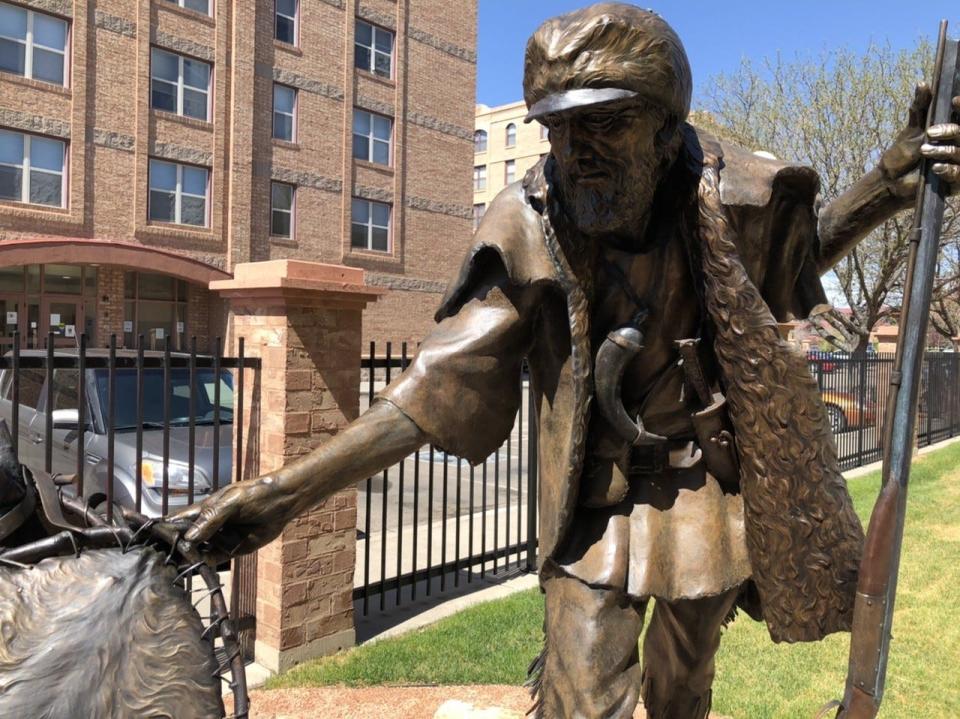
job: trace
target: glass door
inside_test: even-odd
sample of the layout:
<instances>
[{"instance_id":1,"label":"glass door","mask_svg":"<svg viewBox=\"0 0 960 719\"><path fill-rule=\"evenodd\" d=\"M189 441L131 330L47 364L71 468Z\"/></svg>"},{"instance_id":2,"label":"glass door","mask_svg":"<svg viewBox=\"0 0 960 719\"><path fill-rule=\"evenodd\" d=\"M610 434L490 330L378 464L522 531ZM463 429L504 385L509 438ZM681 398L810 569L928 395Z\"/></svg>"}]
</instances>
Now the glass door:
<instances>
[{"instance_id":1,"label":"glass door","mask_svg":"<svg viewBox=\"0 0 960 719\"><path fill-rule=\"evenodd\" d=\"M83 330L82 326L78 327L78 322L82 322L83 314L82 303L73 298L56 298L46 297L42 299L41 324L41 345L48 332L53 332L54 347L77 347L79 340L79 335Z\"/></svg>"},{"instance_id":2,"label":"glass door","mask_svg":"<svg viewBox=\"0 0 960 719\"><path fill-rule=\"evenodd\" d=\"M22 296L4 296L0 295L0 355L4 355L12 349L13 341L13 333L21 328L21 323L24 319L20 317L22 305Z\"/></svg>"}]
</instances>

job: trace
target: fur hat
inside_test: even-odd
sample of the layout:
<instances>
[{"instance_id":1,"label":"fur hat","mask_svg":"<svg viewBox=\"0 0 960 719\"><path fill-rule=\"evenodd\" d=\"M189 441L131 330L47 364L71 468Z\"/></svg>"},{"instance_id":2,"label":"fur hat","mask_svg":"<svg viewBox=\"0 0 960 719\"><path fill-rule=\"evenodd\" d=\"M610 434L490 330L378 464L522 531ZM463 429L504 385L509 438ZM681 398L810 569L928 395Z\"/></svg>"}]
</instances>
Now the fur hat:
<instances>
[{"instance_id":1,"label":"fur hat","mask_svg":"<svg viewBox=\"0 0 960 719\"><path fill-rule=\"evenodd\" d=\"M532 35L526 47L524 78L524 96L528 109L526 123L551 113L633 97L640 98L664 108L681 123L689 113L692 91L692 78L688 60L681 41L672 28L656 13L623 3L608 2L598 4L547 20Z\"/></svg>"}]
</instances>

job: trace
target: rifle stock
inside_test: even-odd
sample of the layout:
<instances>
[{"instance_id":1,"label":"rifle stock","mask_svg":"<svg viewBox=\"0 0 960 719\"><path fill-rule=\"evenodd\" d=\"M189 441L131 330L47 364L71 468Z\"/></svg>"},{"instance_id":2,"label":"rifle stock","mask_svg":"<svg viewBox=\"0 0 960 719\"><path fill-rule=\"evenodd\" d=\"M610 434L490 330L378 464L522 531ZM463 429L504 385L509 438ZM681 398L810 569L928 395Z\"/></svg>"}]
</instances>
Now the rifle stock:
<instances>
[{"instance_id":1,"label":"rifle stock","mask_svg":"<svg viewBox=\"0 0 960 719\"><path fill-rule=\"evenodd\" d=\"M901 331L891 381L883 470L883 485L871 516L859 575L852 630L846 688L836 719L873 719L878 713L883 696L906 509L907 487L911 462L924 349L945 203L945 187L924 161L920 167L921 178L907 270ZM958 42L946 37L947 22L943 20L940 29L931 105L927 125L949 122L951 118L951 100L958 91Z\"/></svg>"}]
</instances>

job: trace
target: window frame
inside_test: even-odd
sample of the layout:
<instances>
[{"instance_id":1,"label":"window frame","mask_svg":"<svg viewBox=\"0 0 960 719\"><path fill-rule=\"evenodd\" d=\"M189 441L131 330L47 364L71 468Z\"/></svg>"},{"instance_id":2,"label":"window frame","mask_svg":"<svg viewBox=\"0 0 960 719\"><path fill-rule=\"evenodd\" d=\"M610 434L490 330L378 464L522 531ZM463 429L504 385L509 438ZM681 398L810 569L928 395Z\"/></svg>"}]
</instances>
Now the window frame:
<instances>
[{"instance_id":1,"label":"window frame","mask_svg":"<svg viewBox=\"0 0 960 719\"><path fill-rule=\"evenodd\" d=\"M486 211L486 203L473 203L473 227L474 233L479 228Z\"/></svg>"},{"instance_id":2,"label":"window frame","mask_svg":"<svg viewBox=\"0 0 960 719\"><path fill-rule=\"evenodd\" d=\"M297 186L291 183L270 180L270 237L285 240L294 240L296 236L296 208ZM275 208L273 192L275 186L281 186L290 188L290 209L287 210ZM279 235L274 232L274 214L278 212L289 214L289 234L285 235Z\"/></svg>"},{"instance_id":3,"label":"window frame","mask_svg":"<svg viewBox=\"0 0 960 719\"><path fill-rule=\"evenodd\" d=\"M487 190L487 165L474 165L474 192L479 192Z\"/></svg>"},{"instance_id":4,"label":"window frame","mask_svg":"<svg viewBox=\"0 0 960 719\"><path fill-rule=\"evenodd\" d=\"M481 129L476 129L474 135L474 150L475 154L487 152L488 146L488 131Z\"/></svg>"},{"instance_id":5,"label":"window frame","mask_svg":"<svg viewBox=\"0 0 960 719\"><path fill-rule=\"evenodd\" d=\"M362 70L379 78L392 81L395 74L396 32L387 28L377 25L361 18L356 18L354 29L354 68ZM384 75L376 71L376 55L387 55L383 51L376 48L376 32L381 32L389 34L391 38L391 49L389 55L389 64L390 70L388 74ZM370 65L366 67L357 66L356 51L357 46L370 51ZM360 42L357 28L361 24L371 27L371 46L365 45Z\"/></svg>"},{"instance_id":6,"label":"window frame","mask_svg":"<svg viewBox=\"0 0 960 719\"><path fill-rule=\"evenodd\" d=\"M549 139L549 128L547 125L540 123L540 140L542 141L546 140L547 142Z\"/></svg>"},{"instance_id":7,"label":"window frame","mask_svg":"<svg viewBox=\"0 0 960 719\"><path fill-rule=\"evenodd\" d=\"M27 13L26 37L22 39L3 34L0 28L0 38L13 42L24 45L24 71L22 75L18 73L6 70L0 70L1 72L60 87L69 88L72 29L72 24L68 19L22 6L6 2L0 2L1 4ZM33 77L34 51L36 47L48 52L63 55L63 77L60 83ZM34 15L41 15L49 19L63 23L64 27L64 46L62 50L34 42Z\"/></svg>"},{"instance_id":8,"label":"window frame","mask_svg":"<svg viewBox=\"0 0 960 719\"><path fill-rule=\"evenodd\" d=\"M505 147L510 148L515 147L517 143L517 128L516 124L511 122L505 128Z\"/></svg>"},{"instance_id":9,"label":"window frame","mask_svg":"<svg viewBox=\"0 0 960 719\"><path fill-rule=\"evenodd\" d=\"M185 4L186 0L166 0L182 9L201 14L212 18L214 14L214 0L206 0L208 8L206 12L205 12L188 7Z\"/></svg>"},{"instance_id":10,"label":"window frame","mask_svg":"<svg viewBox=\"0 0 960 719\"><path fill-rule=\"evenodd\" d=\"M200 165L184 163L153 157L148 157L148 198L147 217L149 222L164 225L174 225L192 228L210 229L211 169ZM152 171L153 163L172 165L176 168L176 186L174 191L174 221L152 218L152 193L154 189L152 182L153 175ZM183 171L186 167L203 170L206 174L204 201L204 224L182 223L182 199L184 195L191 197L200 197L193 193L187 193L183 191ZM158 192L170 193L170 191L164 188L157 188Z\"/></svg>"},{"instance_id":11,"label":"window frame","mask_svg":"<svg viewBox=\"0 0 960 719\"><path fill-rule=\"evenodd\" d=\"M359 107L354 107L353 110L351 155L354 159L384 167L393 167L394 159L394 137L395 125L394 118ZM386 119L390 124L389 138L385 140L375 136L374 131L374 117ZM370 130L368 136L357 132L356 125L357 113L363 113L370 116ZM374 142L387 142L388 159L387 163L377 162L374 158ZM356 141L357 136L366 138L368 142L368 151L366 158L360 158L355 155Z\"/></svg>"},{"instance_id":12,"label":"window frame","mask_svg":"<svg viewBox=\"0 0 960 719\"><path fill-rule=\"evenodd\" d=\"M271 130L272 138L291 143L296 143L298 135L298 111L299 93L296 87L282 83L274 82L272 92L272 101ZM287 117L288 113L277 110L276 103L276 95L278 87L292 91L293 95L293 107L292 112L288 114L291 119L291 138L278 137L277 130L276 116L278 113Z\"/></svg>"},{"instance_id":13,"label":"window frame","mask_svg":"<svg viewBox=\"0 0 960 719\"><path fill-rule=\"evenodd\" d=\"M14 135L19 135L23 138L22 147L22 164L17 165L6 162L0 162L0 166L18 168L21 173L21 200L15 200L8 198L4 198L0 201L27 205L38 208L48 208L67 209L68 189L68 175L69 143L63 139L36 134L0 127L0 131ZM44 140L59 143L62 147L62 155L63 159L60 172L46 169L38 169L37 172L60 175L60 201L59 205L40 203L30 201L30 192L32 167L31 162L31 140L34 136Z\"/></svg>"},{"instance_id":14,"label":"window frame","mask_svg":"<svg viewBox=\"0 0 960 719\"><path fill-rule=\"evenodd\" d=\"M154 110L171 113L171 111L164 108L158 107L153 104L153 86L155 82L159 82L176 87L177 108L172 112L178 116L203 122L210 122L212 113L211 102L214 69L212 63L187 55L181 54L163 47L152 45L150 57L150 107ZM165 53L177 58L178 68L178 79L175 85L172 81L154 76L154 56L156 52ZM204 64L208 69L207 87L204 91L193 85L186 86L184 80L184 60ZM185 114L183 110L183 100L185 87L195 92L205 94L205 116L201 118Z\"/></svg>"},{"instance_id":15,"label":"window frame","mask_svg":"<svg viewBox=\"0 0 960 719\"><path fill-rule=\"evenodd\" d=\"M278 4L278 0L274 0L274 39L279 42L295 47L299 47L300 35L300 24L299 17L301 8L300 4L300 0L294 0L295 6L294 15L290 16L280 12ZM278 37L278 26L277 21L280 16L293 21L293 38L292 42Z\"/></svg>"},{"instance_id":16,"label":"window frame","mask_svg":"<svg viewBox=\"0 0 960 719\"><path fill-rule=\"evenodd\" d=\"M504 161L504 182L506 186L516 181L516 161L513 159L509 159Z\"/></svg>"},{"instance_id":17,"label":"window frame","mask_svg":"<svg viewBox=\"0 0 960 719\"><path fill-rule=\"evenodd\" d=\"M350 238L350 249L383 254L391 254L393 250L393 203L386 203L359 197L353 196L350 202L363 202L367 204L368 219L366 223L355 222L352 206L350 222L351 227ZM383 250L373 248L373 227L387 229L387 249ZM373 205L381 205L388 208L388 220L386 226L373 224ZM353 229L354 225L366 227L366 245L362 247L353 244Z\"/></svg>"}]
</instances>

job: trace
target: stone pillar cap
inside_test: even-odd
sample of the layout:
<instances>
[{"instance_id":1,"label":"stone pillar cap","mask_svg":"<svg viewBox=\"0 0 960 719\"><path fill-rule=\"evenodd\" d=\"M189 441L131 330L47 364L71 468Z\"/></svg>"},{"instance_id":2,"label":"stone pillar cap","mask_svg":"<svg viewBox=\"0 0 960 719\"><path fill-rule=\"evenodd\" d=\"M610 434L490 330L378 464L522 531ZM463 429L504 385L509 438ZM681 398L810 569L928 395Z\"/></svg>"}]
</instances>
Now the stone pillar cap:
<instances>
[{"instance_id":1,"label":"stone pillar cap","mask_svg":"<svg viewBox=\"0 0 960 719\"><path fill-rule=\"evenodd\" d=\"M386 293L385 289L370 287L365 283L364 270L340 265L288 259L236 264L233 279L210 281L209 289L226 297L283 296L295 295L300 296L331 297L336 299L357 301L364 303L374 301L380 296Z\"/></svg>"}]
</instances>

